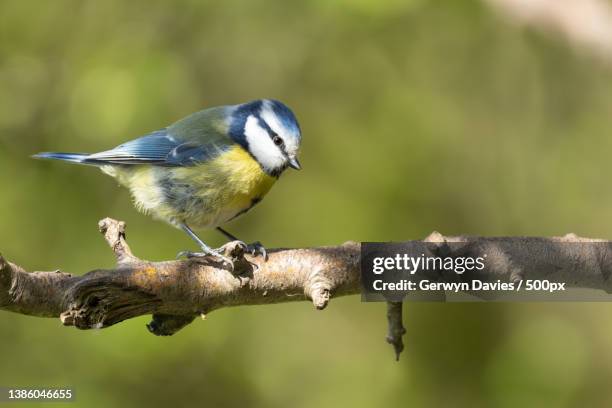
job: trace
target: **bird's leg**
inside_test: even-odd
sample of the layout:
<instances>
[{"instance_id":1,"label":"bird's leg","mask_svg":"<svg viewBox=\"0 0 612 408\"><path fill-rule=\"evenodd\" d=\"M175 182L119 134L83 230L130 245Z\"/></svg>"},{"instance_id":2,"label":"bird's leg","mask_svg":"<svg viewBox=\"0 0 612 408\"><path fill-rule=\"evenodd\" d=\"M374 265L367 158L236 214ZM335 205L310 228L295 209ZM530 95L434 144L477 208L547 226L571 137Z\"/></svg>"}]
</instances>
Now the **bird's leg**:
<instances>
[{"instance_id":1,"label":"bird's leg","mask_svg":"<svg viewBox=\"0 0 612 408\"><path fill-rule=\"evenodd\" d=\"M264 246L258 241L247 245L242 241L232 234L221 228L217 227L216 229L221 233L227 238L232 241L236 241L241 242L244 246L245 252L249 253L254 256L261 255L263 256L264 260L267 260L268 258L267 252Z\"/></svg>"},{"instance_id":2,"label":"bird's leg","mask_svg":"<svg viewBox=\"0 0 612 408\"><path fill-rule=\"evenodd\" d=\"M222 260L222 261L227 263L233 267L233 261L227 257L223 255L218 251L210 247L206 244L196 235L194 231L189 228L186 224L183 223L179 225L183 231L185 231L201 248L202 252L198 252L182 251L176 256L178 257L185 256L189 258L197 257L201 257L212 256Z\"/></svg>"}]
</instances>

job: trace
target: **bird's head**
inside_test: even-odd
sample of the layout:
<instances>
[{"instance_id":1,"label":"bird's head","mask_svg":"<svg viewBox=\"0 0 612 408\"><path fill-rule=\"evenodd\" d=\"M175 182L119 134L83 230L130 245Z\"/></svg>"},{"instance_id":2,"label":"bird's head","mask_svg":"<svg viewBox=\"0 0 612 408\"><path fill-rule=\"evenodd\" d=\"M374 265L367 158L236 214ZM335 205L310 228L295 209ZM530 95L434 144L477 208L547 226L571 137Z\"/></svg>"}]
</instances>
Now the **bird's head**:
<instances>
[{"instance_id":1,"label":"bird's head","mask_svg":"<svg viewBox=\"0 0 612 408\"><path fill-rule=\"evenodd\" d=\"M250 153L253 157L260 164L264 171L273 176L279 176L288 166L299 170L301 166L297 158L301 140L301 131L295 115L288 107L279 101L267 100L258 100L232 107L230 111L230 124L229 131L232 138Z\"/></svg>"}]
</instances>

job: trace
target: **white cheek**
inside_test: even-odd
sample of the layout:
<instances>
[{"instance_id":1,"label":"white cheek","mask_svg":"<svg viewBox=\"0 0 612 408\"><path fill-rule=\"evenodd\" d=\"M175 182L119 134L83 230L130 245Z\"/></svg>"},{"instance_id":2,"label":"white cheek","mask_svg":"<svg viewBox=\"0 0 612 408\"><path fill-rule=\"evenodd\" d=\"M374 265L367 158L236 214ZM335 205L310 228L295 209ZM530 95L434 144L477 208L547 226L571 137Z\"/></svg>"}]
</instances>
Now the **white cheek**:
<instances>
[{"instance_id":1,"label":"white cheek","mask_svg":"<svg viewBox=\"0 0 612 408\"><path fill-rule=\"evenodd\" d=\"M293 135L289 134L286 134L287 131L278 119L278 118L270 106L270 102L266 101L264 104L264 108L260 113L263 120L267 123L269 127L279 135L284 136L285 148L286 152L293 155L297 155L299 148L299 138L295 137L287 137Z\"/></svg>"},{"instance_id":2,"label":"white cheek","mask_svg":"<svg viewBox=\"0 0 612 408\"><path fill-rule=\"evenodd\" d=\"M245 126L244 133L248 143L249 147L251 153L266 170L274 170L283 166L285 159L282 153L277 146L273 143L266 130L261 127L258 122L258 119L251 115L247 119Z\"/></svg>"}]
</instances>

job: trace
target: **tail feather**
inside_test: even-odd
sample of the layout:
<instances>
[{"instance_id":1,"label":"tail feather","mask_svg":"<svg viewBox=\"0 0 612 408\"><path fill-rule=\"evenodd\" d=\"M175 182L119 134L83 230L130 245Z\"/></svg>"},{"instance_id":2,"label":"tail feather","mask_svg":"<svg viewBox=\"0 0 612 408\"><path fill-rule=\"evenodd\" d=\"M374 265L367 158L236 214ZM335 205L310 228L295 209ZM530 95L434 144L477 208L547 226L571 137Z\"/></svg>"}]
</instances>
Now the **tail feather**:
<instances>
[{"instance_id":1,"label":"tail feather","mask_svg":"<svg viewBox=\"0 0 612 408\"><path fill-rule=\"evenodd\" d=\"M75 163L88 164L92 163L86 163L86 160L89 154L83 153L73 153L51 152L42 152L32 156L33 158L42 159L49 159L60 160Z\"/></svg>"}]
</instances>

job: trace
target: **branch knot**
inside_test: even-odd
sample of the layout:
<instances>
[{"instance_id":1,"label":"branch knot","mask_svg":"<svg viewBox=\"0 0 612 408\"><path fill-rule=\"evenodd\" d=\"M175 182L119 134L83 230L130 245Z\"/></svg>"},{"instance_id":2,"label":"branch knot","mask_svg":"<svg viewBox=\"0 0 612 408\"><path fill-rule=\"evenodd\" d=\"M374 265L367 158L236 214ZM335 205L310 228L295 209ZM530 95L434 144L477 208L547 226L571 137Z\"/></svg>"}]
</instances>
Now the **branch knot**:
<instances>
[{"instance_id":1,"label":"branch knot","mask_svg":"<svg viewBox=\"0 0 612 408\"><path fill-rule=\"evenodd\" d=\"M140 259L133 255L129 246L126 241L125 231L126 227L125 222L120 221L110 218L105 218L98 223L99 230L103 235L108 244L113 251L117 259L117 264L126 264L140 262Z\"/></svg>"},{"instance_id":2,"label":"branch knot","mask_svg":"<svg viewBox=\"0 0 612 408\"><path fill-rule=\"evenodd\" d=\"M327 277L322 274L320 270L314 270L308 277L304 285L304 294L311 299L314 305L317 310L323 310L327 305L330 298L331 286L331 282Z\"/></svg>"}]
</instances>

